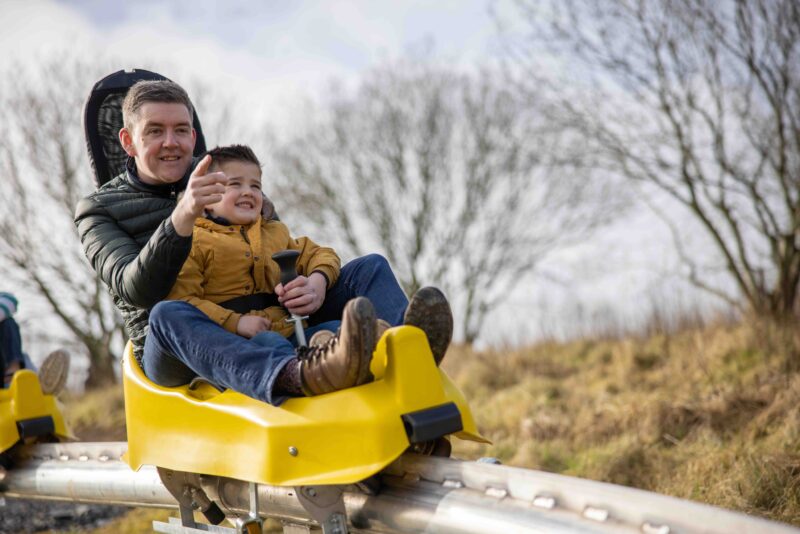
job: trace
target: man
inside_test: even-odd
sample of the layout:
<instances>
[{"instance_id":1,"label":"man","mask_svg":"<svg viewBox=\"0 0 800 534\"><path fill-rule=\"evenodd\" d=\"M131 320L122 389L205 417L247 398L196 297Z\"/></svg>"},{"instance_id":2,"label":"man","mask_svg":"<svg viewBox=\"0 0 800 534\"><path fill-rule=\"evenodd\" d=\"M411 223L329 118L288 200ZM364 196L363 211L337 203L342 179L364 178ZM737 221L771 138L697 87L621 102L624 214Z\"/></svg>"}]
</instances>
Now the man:
<instances>
[{"instance_id":1,"label":"man","mask_svg":"<svg viewBox=\"0 0 800 534\"><path fill-rule=\"evenodd\" d=\"M108 287L124 318L137 360L141 362L150 309L167 296L190 250L194 220L203 213L205 207L221 200L227 179L223 172L208 172L209 160L193 169L193 151L196 135L192 127L193 107L185 91L175 83L167 81L148 81L135 83L123 102L124 127L119 132L119 140L129 158L125 172L82 200L77 207L75 220L87 258ZM347 302L361 295L373 303L376 315L393 325L412 324L426 331L437 363L441 360L452 335L452 317L445 297L435 288L424 288L409 304L385 259L373 254L344 265L336 283L323 295L308 278L300 276L278 293L279 301L292 313L305 314L316 311L315 317L321 322L341 318ZM318 357L304 359L306 365L318 366L312 371L324 374L343 365L350 365L353 355L346 352L353 346L368 346L364 339L346 339L341 343L330 343ZM177 355L179 360L175 365L174 380L162 385L174 386L207 371L192 361L193 354ZM214 350L224 350L228 332L213 330ZM363 315L346 322L356 325L373 320L365 310ZM342 330L340 338L356 334ZM227 387L236 387L236 383L221 383Z\"/></svg>"}]
</instances>

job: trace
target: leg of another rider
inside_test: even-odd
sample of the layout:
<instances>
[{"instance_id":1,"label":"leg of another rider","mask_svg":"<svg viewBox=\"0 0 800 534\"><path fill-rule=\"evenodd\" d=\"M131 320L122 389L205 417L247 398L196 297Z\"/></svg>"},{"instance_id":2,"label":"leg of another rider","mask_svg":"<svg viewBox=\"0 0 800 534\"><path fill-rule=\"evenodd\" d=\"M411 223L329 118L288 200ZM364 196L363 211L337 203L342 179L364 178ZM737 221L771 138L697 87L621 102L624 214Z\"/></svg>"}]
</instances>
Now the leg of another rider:
<instances>
[{"instance_id":1,"label":"leg of another rider","mask_svg":"<svg viewBox=\"0 0 800 534\"><path fill-rule=\"evenodd\" d=\"M12 317L8 317L0 322L0 370L2 370L3 381L2 382L4 388L9 385L14 372L24 367L25 357L22 352L22 345L19 327L16 321Z\"/></svg>"}]
</instances>

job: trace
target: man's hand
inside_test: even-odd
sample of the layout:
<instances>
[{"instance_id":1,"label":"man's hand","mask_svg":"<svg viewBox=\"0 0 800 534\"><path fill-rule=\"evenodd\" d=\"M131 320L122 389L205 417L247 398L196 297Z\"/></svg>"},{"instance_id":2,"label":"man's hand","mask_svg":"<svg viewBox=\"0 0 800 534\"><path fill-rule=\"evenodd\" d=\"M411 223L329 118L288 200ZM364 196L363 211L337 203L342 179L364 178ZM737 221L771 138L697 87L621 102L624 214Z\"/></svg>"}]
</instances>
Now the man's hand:
<instances>
[{"instance_id":1,"label":"man's hand","mask_svg":"<svg viewBox=\"0 0 800 534\"><path fill-rule=\"evenodd\" d=\"M237 334L246 338L250 338L262 332L271 330L271 322L269 319L259 316L243 315L239 320L237 324Z\"/></svg>"},{"instance_id":2,"label":"man's hand","mask_svg":"<svg viewBox=\"0 0 800 534\"><path fill-rule=\"evenodd\" d=\"M205 207L221 200L227 183L227 178L224 173L219 171L208 173L212 160L210 155L206 155L199 163L190 177L184 194L172 214L171 219L177 233L184 237L191 236L195 219L201 216Z\"/></svg>"},{"instance_id":3,"label":"man's hand","mask_svg":"<svg viewBox=\"0 0 800 534\"><path fill-rule=\"evenodd\" d=\"M315 272L308 277L299 276L287 284L285 288L279 283L275 288L275 293L278 297L279 302L288 309L290 313L298 315L309 315L317 311L322 305L324 301L327 285L327 280L322 274Z\"/></svg>"}]
</instances>

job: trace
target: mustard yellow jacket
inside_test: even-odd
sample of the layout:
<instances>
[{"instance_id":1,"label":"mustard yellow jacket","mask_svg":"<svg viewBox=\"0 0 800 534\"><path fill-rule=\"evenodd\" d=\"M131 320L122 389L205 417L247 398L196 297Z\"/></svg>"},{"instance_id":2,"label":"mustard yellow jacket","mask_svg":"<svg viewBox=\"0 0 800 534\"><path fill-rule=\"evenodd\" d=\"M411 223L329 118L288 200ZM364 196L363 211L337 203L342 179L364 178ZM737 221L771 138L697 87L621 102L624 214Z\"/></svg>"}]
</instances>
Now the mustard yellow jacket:
<instances>
[{"instance_id":1,"label":"mustard yellow jacket","mask_svg":"<svg viewBox=\"0 0 800 534\"><path fill-rule=\"evenodd\" d=\"M242 315L217 305L234 298L257 293L274 293L274 289L281 279L278 265L270 258L274 253L289 249L298 250L300 254L297 264L299 275L307 276L317 270L328 278L328 289L337 280L340 270L340 259L333 249L319 246L307 237L292 238L286 225L278 221L265 221L261 219L248 226L236 225L222 225L204 218L198 218L195 223L191 251L180 272L177 280L166 300L183 300L195 306L228 331L235 333L238 322ZM284 308L275 306L247 313L268 318L272 323L272 329L287 337L293 333L293 326L283 320L289 315Z\"/></svg>"}]
</instances>

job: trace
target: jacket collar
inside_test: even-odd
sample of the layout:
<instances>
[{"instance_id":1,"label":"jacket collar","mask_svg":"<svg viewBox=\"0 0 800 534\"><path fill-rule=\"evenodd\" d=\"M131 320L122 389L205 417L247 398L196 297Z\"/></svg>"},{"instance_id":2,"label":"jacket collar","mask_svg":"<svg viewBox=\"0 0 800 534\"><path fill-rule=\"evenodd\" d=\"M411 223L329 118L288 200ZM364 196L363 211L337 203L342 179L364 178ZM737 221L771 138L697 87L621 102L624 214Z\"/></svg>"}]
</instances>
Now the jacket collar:
<instances>
[{"instance_id":1,"label":"jacket collar","mask_svg":"<svg viewBox=\"0 0 800 534\"><path fill-rule=\"evenodd\" d=\"M195 225L213 232L220 232L229 233L232 229L234 230L242 228L247 232L252 228L260 225L262 218L259 216L256 221L249 225L229 224L226 219L219 217L212 219L207 216L195 219Z\"/></svg>"}]
</instances>

